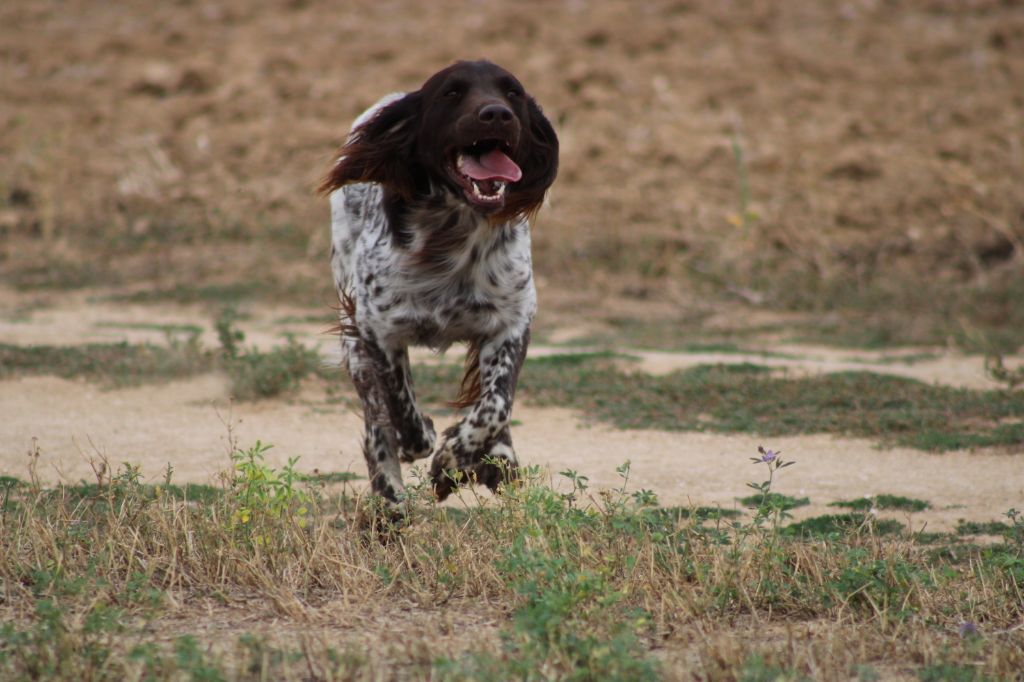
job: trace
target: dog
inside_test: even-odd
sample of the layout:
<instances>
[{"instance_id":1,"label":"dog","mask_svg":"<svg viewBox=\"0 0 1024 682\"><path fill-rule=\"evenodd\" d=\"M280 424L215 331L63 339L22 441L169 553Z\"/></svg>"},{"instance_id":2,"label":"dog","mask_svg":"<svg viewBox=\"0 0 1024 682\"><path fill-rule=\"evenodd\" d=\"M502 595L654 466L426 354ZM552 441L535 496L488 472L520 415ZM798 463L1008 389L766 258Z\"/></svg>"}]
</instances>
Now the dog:
<instances>
[{"instance_id":1,"label":"dog","mask_svg":"<svg viewBox=\"0 0 1024 682\"><path fill-rule=\"evenodd\" d=\"M404 497L400 464L432 456L430 477L436 497L442 501L461 483L478 482L496 491L500 484L514 479L518 465L509 428L517 379L527 351L536 298L531 259L529 220L540 208L558 170L558 138L549 120L513 74L490 61L459 61L433 75L417 91L386 96L359 117L318 190L330 197L332 227L331 268L340 303L343 362L362 402L365 427L363 447L372 491L395 505ZM416 404L407 347L423 345L441 353L456 341L468 343L466 370L455 405L467 409L459 422L445 430L437 446L433 422Z\"/></svg>"}]
</instances>

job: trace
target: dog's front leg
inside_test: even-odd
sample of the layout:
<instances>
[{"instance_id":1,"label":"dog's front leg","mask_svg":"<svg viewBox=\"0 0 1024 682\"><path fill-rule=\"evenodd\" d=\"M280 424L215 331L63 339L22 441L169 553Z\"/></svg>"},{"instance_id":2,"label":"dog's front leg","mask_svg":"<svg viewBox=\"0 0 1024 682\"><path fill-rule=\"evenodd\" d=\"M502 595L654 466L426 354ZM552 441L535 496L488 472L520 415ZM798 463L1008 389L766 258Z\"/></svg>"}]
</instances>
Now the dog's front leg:
<instances>
[{"instance_id":1,"label":"dog's front leg","mask_svg":"<svg viewBox=\"0 0 1024 682\"><path fill-rule=\"evenodd\" d=\"M360 337L343 337L343 351L347 360L347 368L363 406L365 428L363 450L367 464L372 491L392 503L397 503L404 490L398 456L398 441L387 404L386 387L381 377L386 373L386 368L380 365L375 343Z\"/></svg>"},{"instance_id":2,"label":"dog's front leg","mask_svg":"<svg viewBox=\"0 0 1024 682\"><path fill-rule=\"evenodd\" d=\"M444 432L442 443L432 461L431 472L435 493L440 500L445 499L458 484L474 480L486 484L494 491L502 480L512 480L515 476L517 461L512 445L509 427L516 384L529 342L528 328L522 335L488 342L481 346L479 361L481 388L480 397L461 421Z\"/></svg>"}]
</instances>

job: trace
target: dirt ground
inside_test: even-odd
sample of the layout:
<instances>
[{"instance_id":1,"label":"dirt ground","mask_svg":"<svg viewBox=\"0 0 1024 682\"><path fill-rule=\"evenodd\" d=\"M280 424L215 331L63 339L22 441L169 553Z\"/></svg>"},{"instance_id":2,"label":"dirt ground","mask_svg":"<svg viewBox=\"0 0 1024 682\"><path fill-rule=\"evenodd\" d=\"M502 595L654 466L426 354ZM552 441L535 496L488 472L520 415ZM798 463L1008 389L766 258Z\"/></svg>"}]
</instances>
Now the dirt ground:
<instances>
[{"instance_id":1,"label":"dirt ground","mask_svg":"<svg viewBox=\"0 0 1024 682\"><path fill-rule=\"evenodd\" d=\"M325 206L310 193L352 118L387 91L415 89L433 71L457 58L489 57L517 73L556 124L562 144L560 177L534 236L541 277L649 298L686 301L693 293L672 275L697 272L743 290L757 284L751 260L764 260L776 277L789 270L825 280L840 272L857 283L898 275L930 281L1020 276L1024 238L1024 137L1024 13L1018 3L993 0L718 2L713 0L480 2L384 0L284 0L256 5L238 0L171 4L23 1L0 6L0 255L14 270L34 262L19 281L189 282L282 266L266 252L212 247L220 239L285 239L294 268L278 273L285 284L300 273L318 279L326 245ZM783 300L813 292L776 292Z\"/></svg>"}]
</instances>

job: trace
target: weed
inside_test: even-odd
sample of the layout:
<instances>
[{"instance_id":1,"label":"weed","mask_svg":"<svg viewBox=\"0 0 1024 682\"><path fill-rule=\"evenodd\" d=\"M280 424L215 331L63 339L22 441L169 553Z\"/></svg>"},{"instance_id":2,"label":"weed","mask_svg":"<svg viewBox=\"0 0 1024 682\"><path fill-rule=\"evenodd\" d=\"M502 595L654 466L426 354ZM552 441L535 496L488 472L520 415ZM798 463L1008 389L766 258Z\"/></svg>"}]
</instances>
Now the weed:
<instances>
[{"instance_id":1,"label":"weed","mask_svg":"<svg viewBox=\"0 0 1024 682\"><path fill-rule=\"evenodd\" d=\"M771 490L776 472L796 463L792 461L785 461L778 455L782 453L758 446L759 457L750 458L754 464L766 464L768 471L768 479L759 483L748 483L747 485L760 493L760 499L756 505L755 514L751 527L759 527L770 522L774 531L782 521L790 516L787 512L785 505L775 504L776 499L771 496Z\"/></svg>"},{"instance_id":2,"label":"weed","mask_svg":"<svg viewBox=\"0 0 1024 682\"><path fill-rule=\"evenodd\" d=\"M999 354L986 356L985 364L985 368L988 375L995 380L1005 385L1008 390L1014 390L1019 386L1024 384L1024 365L1011 369L1007 368L1004 364L1003 356Z\"/></svg>"},{"instance_id":3,"label":"weed","mask_svg":"<svg viewBox=\"0 0 1024 682\"><path fill-rule=\"evenodd\" d=\"M875 558L866 550L859 548L848 549L842 567L825 586L825 603L841 605L845 608L862 608L871 613L885 618L906 619L919 605L914 601L922 586L928 584L932 578L927 571L898 556Z\"/></svg>"},{"instance_id":4,"label":"weed","mask_svg":"<svg viewBox=\"0 0 1024 682\"><path fill-rule=\"evenodd\" d=\"M571 471L562 473L573 482L573 493L560 495L534 485L510 492L518 499L525 522L510 539L512 545L504 551L496 567L522 600L513 617L513 626L502 633L503 654L477 654L458 661L440 661L439 670L443 679L539 679L553 675L561 679L653 680L656 676L655 664L643 655L637 635L649 626L649 615L627 605L627 594L611 582L621 557L610 557L593 568L580 566L574 558L588 550L581 538L624 513L629 506L624 498L629 469L628 462L617 470L624 480L621 488L608 497L603 512L575 508L577 494L587 490L586 478ZM571 519L567 523L581 535L576 537L557 532L568 512Z\"/></svg>"},{"instance_id":5,"label":"weed","mask_svg":"<svg viewBox=\"0 0 1024 682\"><path fill-rule=\"evenodd\" d=\"M751 207L749 182L746 158L738 135L734 133L731 142L731 147L735 163L737 179L737 212L729 216L730 222L742 229L742 240L747 240L750 236L750 228L758 220L758 215Z\"/></svg>"},{"instance_id":6,"label":"weed","mask_svg":"<svg viewBox=\"0 0 1024 682\"><path fill-rule=\"evenodd\" d=\"M230 522L232 527L244 531L258 544L267 544L271 536L261 530L270 525L267 521L293 520L301 528L306 526L311 499L309 494L296 486L301 477L294 468L298 457L290 458L280 472L264 464L264 455L272 446L257 442L247 450L237 450L231 454L234 471L229 483L229 502L232 510Z\"/></svg>"},{"instance_id":7,"label":"weed","mask_svg":"<svg viewBox=\"0 0 1024 682\"><path fill-rule=\"evenodd\" d=\"M243 349L244 333L233 325L238 318L237 311L230 306L222 310L214 324L220 341L222 366L230 378L232 395L236 400L249 400L273 397L296 388L302 379L316 372L322 364L315 350L305 348L292 336L288 336L285 345L265 352L254 349Z\"/></svg>"}]
</instances>

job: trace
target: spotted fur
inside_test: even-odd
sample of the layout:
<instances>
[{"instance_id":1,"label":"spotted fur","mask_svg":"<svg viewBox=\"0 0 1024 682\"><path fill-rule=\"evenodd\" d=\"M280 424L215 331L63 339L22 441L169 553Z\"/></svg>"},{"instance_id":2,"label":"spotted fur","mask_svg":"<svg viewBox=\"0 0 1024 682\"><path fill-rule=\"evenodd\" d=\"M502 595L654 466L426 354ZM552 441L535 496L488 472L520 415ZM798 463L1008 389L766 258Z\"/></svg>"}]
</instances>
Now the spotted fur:
<instances>
[{"instance_id":1,"label":"spotted fur","mask_svg":"<svg viewBox=\"0 0 1024 682\"><path fill-rule=\"evenodd\" d=\"M364 448L373 492L396 504L402 498L403 486L399 462L434 456L429 470L437 496L442 500L461 482L476 481L494 488L515 476L517 464L509 427L516 381L528 348L530 324L536 309L528 217L538 209L557 172L557 137L540 110L510 73L488 62L459 62L431 77L418 92L387 96L359 118L320 189L330 193L332 224L331 268L342 307L341 339L344 362L364 407ZM469 343L471 351L461 397L468 410L437 442L432 420L416 405L407 347L420 344L442 352L457 341ZM479 206L453 178L447 154L481 135L507 138L509 158L523 171L520 181L509 184L502 205ZM497 124L483 115L485 106L502 114ZM458 102L450 93L459 89Z\"/></svg>"}]
</instances>

